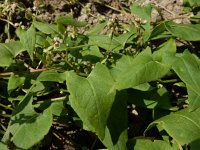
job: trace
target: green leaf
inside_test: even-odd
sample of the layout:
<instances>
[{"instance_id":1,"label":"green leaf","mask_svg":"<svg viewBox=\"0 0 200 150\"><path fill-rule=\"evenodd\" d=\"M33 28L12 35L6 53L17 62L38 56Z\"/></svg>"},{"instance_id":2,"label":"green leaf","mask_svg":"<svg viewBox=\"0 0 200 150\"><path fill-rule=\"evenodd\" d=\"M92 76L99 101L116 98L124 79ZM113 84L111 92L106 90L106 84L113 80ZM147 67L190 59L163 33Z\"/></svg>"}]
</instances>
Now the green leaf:
<instances>
[{"instance_id":1,"label":"green leaf","mask_svg":"<svg viewBox=\"0 0 200 150\"><path fill-rule=\"evenodd\" d=\"M172 39L170 39L166 42L159 46L153 54L154 59L159 61L160 62L165 62L164 56L165 58L165 53L173 55L175 55L176 51L176 44L175 40L171 38Z\"/></svg>"},{"instance_id":2,"label":"green leaf","mask_svg":"<svg viewBox=\"0 0 200 150\"><path fill-rule=\"evenodd\" d=\"M183 0L184 4L188 4L193 7L194 6L199 6L200 5L200 1L198 0L184 0L184 2Z\"/></svg>"},{"instance_id":3,"label":"green leaf","mask_svg":"<svg viewBox=\"0 0 200 150\"><path fill-rule=\"evenodd\" d=\"M50 34L57 33L57 26L53 24L46 23L35 21L33 23L35 28L36 28L40 31L46 34Z\"/></svg>"},{"instance_id":4,"label":"green leaf","mask_svg":"<svg viewBox=\"0 0 200 150\"><path fill-rule=\"evenodd\" d=\"M70 93L69 99L72 107L81 119L86 127L92 131L97 133L97 134L101 140L103 140L105 135L105 129L107 124L107 120L109 116L110 111L114 101L115 95L114 81L108 69L103 65L98 63L93 70L90 75L86 78L81 77L72 72L71 71L66 73L66 80L68 89Z\"/></svg>"},{"instance_id":5,"label":"green leaf","mask_svg":"<svg viewBox=\"0 0 200 150\"><path fill-rule=\"evenodd\" d=\"M44 138L44 137L48 132L52 124L53 119L52 116L51 109L49 108L40 113L35 112L35 111L32 105L33 97L29 95L25 97L25 98L15 109L12 116L7 130L12 134L12 140L14 144L15 144L17 148L25 149L29 149L30 148Z\"/></svg>"},{"instance_id":6,"label":"green leaf","mask_svg":"<svg viewBox=\"0 0 200 150\"><path fill-rule=\"evenodd\" d=\"M10 142L9 132L6 132L0 142L0 149L3 150L10 150L8 146L8 142Z\"/></svg>"},{"instance_id":7,"label":"green leaf","mask_svg":"<svg viewBox=\"0 0 200 150\"><path fill-rule=\"evenodd\" d=\"M89 36L89 43L87 44L97 46L102 48L106 50L106 51L110 51L122 49L123 47L117 40L106 35L91 35L93 36Z\"/></svg>"},{"instance_id":8,"label":"green leaf","mask_svg":"<svg viewBox=\"0 0 200 150\"><path fill-rule=\"evenodd\" d=\"M153 60L152 54L150 49L147 49L134 58L130 56L122 56L122 57L116 64L111 71L111 73L113 76L116 82L117 89L120 89L133 88L141 84L143 84L147 82L153 81L162 77L168 73L170 69L170 66L165 64L163 64L157 61Z\"/></svg>"},{"instance_id":9,"label":"green leaf","mask_svg":"<svg viewBox=\"0 0 200 150\"><path fill-rule=\"evenodd\" d=\"M41 82L36 82L34 87L32 88L31 92L34 93L41 91L42 91L46 88L44 84Z\"/></svg>"},{"instance_id":10,"label":"green leaf","mask_svg":"<svg viewBox=\"0 0 200 150\"><path fill-rule=\"evenodd\" d=\"M103 144L110 150L125 150L126 148L126 144L128 140L128 135L127 131L128 127L127 106L126 102L127 100L127 93L124 91L120 91L116 93L115 100L112 106L109 117L107 123L107 127L105 133L105 137L103 141Z\"/></svg>"},{"instance_id":11,"label":"green leaf","mask_svg":"<svg viewBox=\"0 0 200 150\"><path fill-rule=\"evenodd\" d=\"M24 51L23 45L20 43L22 42L16 41L12 42L6 43L0 43L0 66L8 66L13 62L13 58L19 54L20 52Z\"/></svg>"},{"instance_id":12,"label":"green leaf","mask_svg":"<svg viewBox=\"0 0 200 150\"><path fill-rule=\"evenodd\" d=\"M35 49L36 39L36 32L34 27L33 25L26 31L22 30L18 30L16 31L17 35L20 39L20 41L23 45L25 50L26 49L27 50L29 54L31 59L33 60L33 54Z\"/></svg>"},{"instance_id":13,"label":"green leaf","mask_svg":"<svg viewBox=\"0 0 200 150\"><path fill-rule=\"evenodd\" d=\"M187 51L186 50L183 54L175 55L177 56L168 55L166 54L165 58L168 63L172 65L172 68L177 74L184 83L186 83L186 86L188 90L189 102L189 106L191 110L194 110L200 107L200 79L199 81L200 75L200 66L199 62L196 57Z\"/></svg>"},{"instance_id":14,"label":"green leaf","mask_svg":"<svg viewBox=\"0 0 200 150\"><path fill-rule=\"evenodd\" d=\"M56 71L50 70L46 70L48 71L44 71L38 76L37 81L45 81L58 82L62 82L66 79L65 74L66 73L59 73Z\"/></svg>"},{"instance_id":15,"label":"green leaf","mask_svg":"<svg viewBox=\"0 0 200 150\"><path fill-rule=\"evenodd\" d=\"M84 60L88 61L95 62L95 63L100 61L101 58L103 58L103 55L100 51L99 47L97 46L91 46L87 48L82 51L81 52L83 59Z\"/></svg>"},{"instance_id":16,"label":"green leaf","mask_svg":"<svg viewBox=\"0 0 200 150\"><path fill-rule=\"evenodd\" d=\"M46 34L45 34L41 32L37 32L36 35L36 43L35 47L38 48L36 47L45 48L48 46L50 46L46 39L47 38Z\"/></svg>"},{"instance_id":17,"label":"green leaf","mask_svg":"<svg viewBox=\"0 0 200 150\"><path fill-rule=\"evenodd\" d=\"M135 104L137 106L146 108L151 109L159 108L169 110L172 106L171 107L170 97L168 92L163 86L162 88L156 89L149 91L143 92L145 91L133 90L130 94L129 104L130 103ZM136 98L133 98L134 97Z\"/></svg>"},{"instance_id":18,"label":"green leaf","mask_svg":"<svg viewBox=\"0 0 200 150\"><path fill-rule=\"evenodd\" d=\"M146 82L147 83L144 83L134 87L134 89L142 91L148 91L152 88L150 84Z\"/></svg>"},{"instance_id":19,"label":"green leaf","mask_svg":"<svg viewBox=\"0 0 200 150\"><path fill-rule=\"evenodd\" d=\"M83 27L87 25L87 23L82 21L78 21L73 18L73 17L69 15L67 16L61 16L57 18L56 22L64 25L69 25L77 27Z\"/></svg>"},{"instance_id":20,"label":"green leaf","mask_svg":"<svg viewBox=\"0 0 200 150\"><path fill-rule=\"evenodd\" d=\"M200 107L200 93L197 93L197 90L196 90L192 88L187 84L186 83L188 94L189 107L191 111L192 111Z\"/></svg>"},{"instance_id":21,"label":"green leaf","mask_svg":"<svg viewBox=\"0 0 200 150\"><path fill-rule=\"evenodd\" d=\"M105 27L107 25L107 21L104 22L99 24L98 24L88 32L89 37L91 35L99 35Z\"/></svg>"},{"instance_id":22,"label":"green leaf","mask_svg":"<svg viewBox=\"0 0 200 150\"><path fill-rule=\"evenodd\" d=\"M17 75L11 75L8 82L8 86L7 90L8 88L8 93L10 93L18 87L22 85L22 83L23 85L25 81L25 77L20 77Z\"/></svg>"},{"instance_id":23,"label":"green leaf","mask_svg":"<svg viewBox=\"0 0 200 150\"><path fill-rule=\"evenodd\" d=\"M114 36L112 37L105 35L93 35L89 36L89 43L87 44L92 45L94 45L102 48L108 51L118 51L124 48L126 43L129 42L131 42L132 39L135 38L134 33L132 32L128 32L123 34L122 34L118 36Z\"/></svg>"},{"instance_id":24,"label":"green leaf","mask_svg":"<svg viewBox=\"0 0 200 150\"><path fill-rule=\"evenodd\" d=\"M126 43L130 42L131 44L132 42L132 40L137 36L134 32L133 30L130 32L126 32L128 33L120 34L119 36L115 36L114 35L113 40L117 41L120 45L118 49L119 50L124 48Z\"/></svg>"},{"instance_id":25,"label":"green leaf","mask_svg":"<svg viewBox=\"0 0 200 150\"><path fill-rule=\"evenodd\" d=\"M149 22L151 21L151 8L152 10L151 5L147 4L149 5L142 6L138 4L135 4L131 6L131 13L135 15L137 15L135 16L145 20Z\"/></svg>"},{"instance_id":26,"label":"green leaf","mask_svg":"<svg viewBox=\"0 0 200 150\"><path fill-rule=\"evenodd\" d=\"M62 33L60 34L65 34L66 30L67 32L65 25L61 24L62 23L57 23L57 28L58 32Z\"/></svg>"},{"instance_id":27,"label":"green leaf","mask_svg":"<svg viewBox=\"0 0 200 150\"><path fill-rule=\"evenodd\" d=\"M165 22L162 22L156 26L151 33L150 40L158 39L159 38L163 38L159 36L161 35L161 34L166 31L165 24Z\"/></svg>"},{"instance_id":28,"label":"green leaf","mask_svg":"<svg viewBox=\"0 0 200 150\"><path fill-rule=\"evenodd\" d=\"M200 39L200 24L177 24L173 22L166 22L165 25L167 30L173 35L179 38L189 41L199 41Z\"/></svg>"},{"instance_id":29,"label":"green leaf","mask_svg":"<svg viewBox=\"0 0 200 150\"><path fill-rule=\"evenodd\" d=\"M145 139L139 139L135 140L130 140L127 145L128 145L128 149L133 150L133 149L136 150L148 150L146 149L151 150L178 150L179 148L177 144L173 144L171 147L170 143L166 142L167 141L155 140L153 141Z\"/></svg>"},{"instance_id":30,"label":"green leaf","mask_svg":"<svg viewBox=\"0 0 200 150\"><path fill-rule=\"evenodd\" d=\"M51 106L52 114L57 116L61 116L63 112L64 113L65 112L64 116L65 114L65 118L67 116L67 112L64 104L63 101L55 101L57 102L52 102Z\"/></svg>"},{"instance_id":31,"label":"green leaf","mask_svg":"<svg viewBox=\"0 0 200 150\"><path fill-rule=\"evenodd\" d=\"M200 138L200 119L199 117L200 113L200 109L198 109L192 112L190 112L188 108L186 109L184 109L177 112L163 117L151 123L146 130L146 131L150 129L152 127L156 125L158 125L164 129L175 141L182 145L191 143L192 142Z\"/></svg>"}]
</instances>

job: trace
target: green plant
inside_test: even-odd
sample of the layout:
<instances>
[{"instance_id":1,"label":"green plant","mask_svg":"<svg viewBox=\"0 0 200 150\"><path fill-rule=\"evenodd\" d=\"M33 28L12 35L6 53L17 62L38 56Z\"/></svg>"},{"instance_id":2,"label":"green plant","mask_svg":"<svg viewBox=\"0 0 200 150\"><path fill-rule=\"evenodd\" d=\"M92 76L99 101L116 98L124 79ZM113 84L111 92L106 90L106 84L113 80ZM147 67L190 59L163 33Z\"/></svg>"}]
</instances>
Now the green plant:
<instances>
[{"instance_id":1,"label":"green plant","mask_svg":"<svg viewBox=\"0 0 200 150\"><path fill-rule=\"evenodd\" d=\"M96 134L105 147L109 149L187 149L188 146L193 149L197 148L200 142L200 120L198 116L200 115L200 85L199 81L200 69L199 70L200 61L198 57L198 49L193 44L200 40L200 24L177 24L171 21L167 20L162 21L155 26L152 26L150 20L151 5L142 6L134 4L130 10L134 19L128 30L124 33L117 33L113 32L110 36L101 34L107 23L103 22L89 31L87 35L79 34L76 29L80 27L84 27L87 23L78 21L69 16L58 17L55 24L50 24L34 20L31 25L27 30L20 27L16 28L16 33L17 37L14 41L10 40L6 43L0 43L0 64L2 73L0 73L1 80L0 103L0 114L3 119L1 123L0 133L3 137L0 144L0 149L28 149L39 146L41 141L49 131L53 122L53 118L58 118L63 117L67 123L71 122L79 126ZM177 46L178 41L183 46ZM67 26L73 26L69 30Z\"/></svg>"}]
</instances>

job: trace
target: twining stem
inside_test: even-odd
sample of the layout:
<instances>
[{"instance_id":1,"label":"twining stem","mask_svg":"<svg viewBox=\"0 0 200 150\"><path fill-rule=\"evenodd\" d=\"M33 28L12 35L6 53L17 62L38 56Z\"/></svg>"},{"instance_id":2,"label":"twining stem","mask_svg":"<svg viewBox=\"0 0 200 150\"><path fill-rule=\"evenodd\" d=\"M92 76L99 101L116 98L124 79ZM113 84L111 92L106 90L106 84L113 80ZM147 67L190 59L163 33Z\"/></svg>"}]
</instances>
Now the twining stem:
<instances>
[{"instance_id":1,"label":"twining stem","mask_svg":"<svg viewBox=\"0 0 200 150\"><path fill-rule=\"evenodd\" d=\"M13 110L12 108L6 105L4 105L0 103L0 107L2 107L6 109Z\"/></svg>"},{"instance_id":2,"label":"twining stem","mask_svg":"<svg viewBox=\"0 0 200 150\"><path fill-rule=\"evenodd\" d=\"M60 89L61 92L69 93L69 91L65 89Z\"/></svg>"},{"instance_id":3,"label":"twining stem","mask_svg":"<svg viewBox=\"0 0 200 150\"><path fill-rule=\"evenodd\" d=\"M9 118L13 115L5 114L0 114L0 116L7 118Z\"/></svg>"},{"instance_id":4,"label":"twining stem","mask_svg":"<svg viewBox=\"0 0 200 150\"><path fill-rule=\"evenodd\" d=\"M17 72L4 72L0 73L0 77L9 76L16 74L25 73L27 72L25 71L23 72L21 71ZM40 72L48 70L48 68L42 68L40 69L32 69L28 72L33 73Z\"/></svg>"},{"instance_id":5,"label":"twining stem","mask_svg":"<svg viewBox=\"0 0 200 150\"><path fill-rule=\"evenodd\" d=\"M178 79L171 79L169 80L157 80L161 83L171 83L178 82L180 80Z\"/></svg>"},{"instance_id":6,"label":"twining stem","mask_svg":"<svg viewBox=\"0 0 200 150\"><path fill-rule=\"evenodd\" d=\"M66 96L64 96L60 97L54 98L47 100L53 102L58 101L62 101L66 100ZM48 101L46 100L41 100L43 101L38 101L37 104L40 104L44 102L44 101Z\"/></svg>"},{"instance_id":7,"label":"twining stem","mask_svg":"<svg viewBox=\"0 0 200 150\"><path fill-rule=\"evenodd\" d=\"M6 131L6 127L2 124L0 124L3 130Z\"/></svg>"}]
</instances>

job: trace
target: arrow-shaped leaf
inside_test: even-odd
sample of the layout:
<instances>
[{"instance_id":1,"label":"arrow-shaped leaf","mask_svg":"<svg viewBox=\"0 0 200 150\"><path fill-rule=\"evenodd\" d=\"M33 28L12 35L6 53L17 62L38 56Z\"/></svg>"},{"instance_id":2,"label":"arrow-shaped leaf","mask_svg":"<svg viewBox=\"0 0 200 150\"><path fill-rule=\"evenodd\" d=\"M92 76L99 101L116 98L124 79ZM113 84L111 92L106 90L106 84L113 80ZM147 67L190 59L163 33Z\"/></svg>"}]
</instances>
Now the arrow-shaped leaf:
<instances>
[{"instance_id":1,"label":"arrow-shaped leaf","mask_svg":"<svg viewBox=\"0 0 200 150\"><path fill-rule=\"evenodd\" d=\"M13 113L13 117L12 115L7 131L7 132L11 133L12 137L11 139L18 149L19 148L24 149L28 149L30 148L44 138L44 137L48 132L52 124L53 119L52 116L51 109L49 108L43 111L43 113L36 113L32 105L33 97L29 95L25 97L25 98L16 108Z\"/></svg>"},{"instance_id":2,"label":"arrow-shaped leaf","mask_svg":"<svg viewBox=\"0 0 200 150\"><path fill-rule=\"evenodd\" d=\"M135 57L127 56L121 56L123 57L119 60L111 71L112 74L117 83L117 88L120 89L133 88L141 84L152 81L158 79L162 77L167 73L169 72L170 68L170 66L159 62L154 60L151 53L150 49L148 49L146 50L134 58Z\"/></svg>"},{"instance_id":3,"label":"arrow-shaped leaf","mask_svg":"<svg viewBox=\"0 0 200 150\"><path fill-rule=\"evenodd\" d=\"M188 144L199 139L200 139L200 119L199 117L200 113L200 109L198 109L192 112L189 111L189 109L185 109L175 113L165 116L151 123L147 129L148 130L152 127L156 125L160 125L165 131L181 145Z\"/></svg>"},{"instance_id":4,"label":"arrow-shaped leaf","mask_svg":"<svg viewBox=\"0 0 200 150\"><path fill-rule=\"evenodd\" d=\"M70 93L70 97L69 98L71 105L83 122L86 127L92 131L97 133L101 140L103 140L105 135L105 129L107 124L107 120L115 97L114 81L108 69L103 65L98 63L91 73L88 77L88 78L81 77L77 75L73 72L68 72L66 76L67 86Z\"/></svg>"}]
</instances>

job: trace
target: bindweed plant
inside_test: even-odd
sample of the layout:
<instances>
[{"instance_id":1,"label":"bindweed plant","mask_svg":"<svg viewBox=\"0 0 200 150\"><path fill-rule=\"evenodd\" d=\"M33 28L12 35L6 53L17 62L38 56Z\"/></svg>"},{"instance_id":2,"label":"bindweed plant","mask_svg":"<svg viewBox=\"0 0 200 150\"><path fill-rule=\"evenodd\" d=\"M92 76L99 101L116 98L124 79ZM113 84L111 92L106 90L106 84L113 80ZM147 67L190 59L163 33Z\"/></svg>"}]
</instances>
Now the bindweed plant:
<instances>
[{"instance_id":1,"label":"bindweed plant","mask_svg":"<svg viewBox=\"0 0 200 150\"><path fill-rule=\"evenodd\" d=\"M143 6L135 4L130 7L129 15L133 18L125 32L112 32L108 35L101 32L109 25L107 21L103 21L85 34L80 34L77 29L87 26L86 22L76 20L70 15L58 17L54 24L33 20L29 28L25 29L20 26L15 29L16 38L0 44L0 79L0 117L0 132L1 138L0 149L39 149L43 143L43 139L51 130L55 119L62 118L66 124L73 124L96 135L103 144L104 148L117 150L158 149L176 150L181 149L197 149L200 142L200 82L200 66L199 51L197 45L200 39L200 27L198 13L191 18L192 24L177 24L170 20L162 20L154 25L151 24L151 17L152 5L148 4ZM199 4L189 0L187 3L191 9Z\"/></svg>"}]
</instances>

